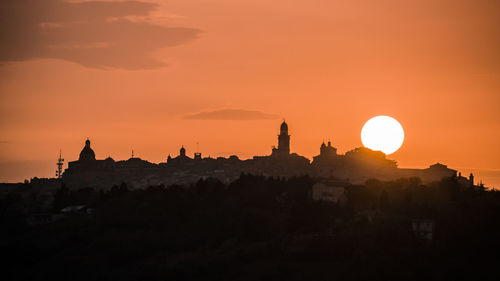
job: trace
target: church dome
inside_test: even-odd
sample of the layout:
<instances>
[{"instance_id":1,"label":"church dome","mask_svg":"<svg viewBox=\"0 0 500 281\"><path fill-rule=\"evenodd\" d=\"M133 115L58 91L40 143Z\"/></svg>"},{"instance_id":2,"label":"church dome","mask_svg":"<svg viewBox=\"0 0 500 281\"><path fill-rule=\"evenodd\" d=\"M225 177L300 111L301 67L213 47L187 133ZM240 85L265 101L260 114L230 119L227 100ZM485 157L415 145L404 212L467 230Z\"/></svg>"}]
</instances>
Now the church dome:
<instances>
[{"instance_id":1,"label":"church dome","mask_svg":"<svg viewBox=\"0 0 500 281\"><path fill-rule=\"evenodd\" d=\"M284 120L282 124L281 123L280 131L286 133L288 132L288 126L286 122Z\"/></svg>"},{"instance_id":2,"label":"church dome","mask_svg":"<svg viewBox=\"0 0 500 281\"><path fill-rule=\"evenodd\" d=\"M80 153L79 160L79 161L83 161L96 160L94 151L91 149L90 145L90 141L88 138L85 143L85 146Z\"/></svg>"}]
</instances>

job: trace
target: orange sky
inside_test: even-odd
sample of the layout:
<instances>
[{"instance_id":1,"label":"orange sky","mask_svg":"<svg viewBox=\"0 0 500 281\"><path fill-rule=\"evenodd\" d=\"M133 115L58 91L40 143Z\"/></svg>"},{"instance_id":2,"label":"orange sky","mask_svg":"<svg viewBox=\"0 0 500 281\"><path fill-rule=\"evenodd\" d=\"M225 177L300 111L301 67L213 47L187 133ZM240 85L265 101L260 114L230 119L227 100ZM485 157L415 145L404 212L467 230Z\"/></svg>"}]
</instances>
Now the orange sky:
<instances>
[{"instance_id":1,"label":"orange sky","mask_svg":"<svg viewBox=\"0 0 500 281\"><path fill-rule=\"evenodd\" d=\"M206 156L225 156L236 154L243 158L270 153L271 146L275 145L280 121L285 117L290 127L292 151L310 158L317 154L322 140L330 139L341 153L361 145L360 133L363 123L375 115L389 115L397 119L405 128L406 138L402 148L389 157L398 161L400 167L424 167L439 161L453 168L500 169L500 2L481 0L372 0L299 0L295 1L233 0L107 1L5 0L1 2L0 49L0 181L18 181L35 176L49 177L54 175L59 147L66 161L75 161L86 137L90 138L98 158L128 159L132 148L138 157L154 162L164 161L168 154L176 155L183 144L191 155L199 141L199 150ZM212 120L196 113L231 110L224 118L233 120Z\"/></svg>"}]
</instances>

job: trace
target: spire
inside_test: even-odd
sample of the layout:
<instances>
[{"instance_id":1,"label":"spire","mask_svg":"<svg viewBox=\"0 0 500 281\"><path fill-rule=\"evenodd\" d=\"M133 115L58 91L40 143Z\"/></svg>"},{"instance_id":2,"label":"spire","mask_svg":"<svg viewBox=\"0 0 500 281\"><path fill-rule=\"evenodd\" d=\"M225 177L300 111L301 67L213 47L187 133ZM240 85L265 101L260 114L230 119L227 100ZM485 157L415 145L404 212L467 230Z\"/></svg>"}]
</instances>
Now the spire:
<instances>
[{"instance_id":1,"label":"spire","mask_svg":"<svg viewBox=\"0 0 500 281\"><path fill-rule=\"evenodd\" d=\"M280 127L280 134L284 135L288 135L288 126L284 119L283 120L283 121Z\"/></svg>"}]
</instances>

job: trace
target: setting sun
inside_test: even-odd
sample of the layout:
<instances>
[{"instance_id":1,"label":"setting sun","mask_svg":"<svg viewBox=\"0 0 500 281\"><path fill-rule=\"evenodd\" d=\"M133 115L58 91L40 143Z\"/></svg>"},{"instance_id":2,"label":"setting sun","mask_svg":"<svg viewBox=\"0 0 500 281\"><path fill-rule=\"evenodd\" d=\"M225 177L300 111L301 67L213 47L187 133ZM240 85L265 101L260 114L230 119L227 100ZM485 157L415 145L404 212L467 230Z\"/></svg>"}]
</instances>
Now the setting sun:
<instances>
[{"instance_id":1,"label":"setting sun","mask_svg":"<svg viewBox=\"0 0 500 281\"><path fill-rule=\"evenodd\" d=\"M388 155L397 151L403 143L404 139L404 131L400 123L394 118L387 116L376 116L367 121L363 127L361 133L361 139L364 146L373 150L381 151Z\"/></svg>"}]
</instances>

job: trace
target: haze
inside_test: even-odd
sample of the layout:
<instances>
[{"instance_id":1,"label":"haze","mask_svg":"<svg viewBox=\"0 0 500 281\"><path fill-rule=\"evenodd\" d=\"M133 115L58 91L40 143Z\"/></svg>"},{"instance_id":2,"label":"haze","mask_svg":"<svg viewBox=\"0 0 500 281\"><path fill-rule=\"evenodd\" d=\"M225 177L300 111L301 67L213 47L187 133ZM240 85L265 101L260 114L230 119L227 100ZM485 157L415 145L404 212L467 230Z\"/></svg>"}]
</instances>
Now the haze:
<instances>
[{"instance_id":1,"label":"haze","mask_svg":"<svg viewBox=\"0 0 500 281\"><path fill-rule=\"evenodd\" d=\"M424 167L439 161L452 168L500 170L500 76L500 2L480 0L410 0L344 1L310 0L306 1L218 0L124 1L3 0L1 5L0 22L0 181L19 181L33 177L53 177L60 148L66 161L76 160L87 136L91 139L97 158L128 159L133 148L136 156L155 162L164 162L168 154L177 155L182 144L190 155L198 148L206 156L227 156L236 154L243 158L270 153L270 146L275 144L279 124L284 117L290 126L292 151L308 157L318 154L321 141L330 139L341 153L361 145L360 132L365 121L378 114L395 117L405 129L405 141L400 150L390 156L402 167Z\"/></svg>"}]
</instances>

